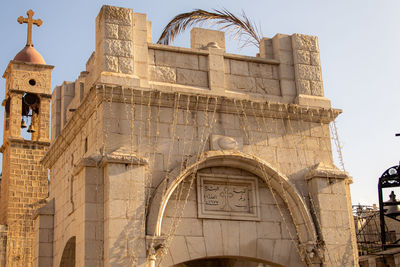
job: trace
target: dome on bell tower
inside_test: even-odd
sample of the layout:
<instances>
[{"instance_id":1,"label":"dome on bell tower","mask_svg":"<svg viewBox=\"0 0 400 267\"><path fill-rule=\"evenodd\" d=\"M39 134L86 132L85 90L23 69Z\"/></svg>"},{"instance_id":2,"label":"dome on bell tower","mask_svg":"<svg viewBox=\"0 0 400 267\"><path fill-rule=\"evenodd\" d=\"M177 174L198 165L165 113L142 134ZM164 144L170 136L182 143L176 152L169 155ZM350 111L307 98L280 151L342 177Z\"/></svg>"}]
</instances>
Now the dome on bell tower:
<instances>
[{"instance_id":1,"label":"dome on bell tower","mask_svg":"<svg viewBox=\"0 0 400 267\"><path fill-rule=\"evenodd\" d=\"M29 63L40 64L46 64L45 61L42 56L33 46L28 46L28 45L24 47L14 58L15 61L20 61Z\"/></svg>"},{"instance_id":2,"label":"dome on bell tower","mask_svg":"<svg viewBox=\"0 0 400 267\"><path fill-rule=\"evenodd\" d=\"M21 17L23 16L18 17L17 21L21 24L26 23L28 26L27 37L27 41L26 45L14 58L15 61L19 61L23 62L39 64L46 64L43 58L39 52L35 49L34 49L32 41L32 29L33 25L40 26L42 25L42 20L38 19L33 19L34 12L30 9L27 13L27 18Z\"/></svg>"}]
</instances>

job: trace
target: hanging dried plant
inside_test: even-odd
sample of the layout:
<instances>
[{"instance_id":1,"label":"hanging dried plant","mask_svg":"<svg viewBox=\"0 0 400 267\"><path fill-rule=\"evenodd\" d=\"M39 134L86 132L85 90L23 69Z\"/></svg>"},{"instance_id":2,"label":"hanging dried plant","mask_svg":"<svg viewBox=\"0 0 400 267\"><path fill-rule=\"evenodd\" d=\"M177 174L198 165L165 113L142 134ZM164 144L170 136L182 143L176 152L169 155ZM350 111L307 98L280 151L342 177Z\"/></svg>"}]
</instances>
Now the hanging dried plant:
<instances>
[{"instance_id":1,"label":"hanging dried plant","mask_svg":"<svg viewBox=\"0 0 400 267\"><path fill-rule=\"evenodd\" d=\"M168 45L174 40L176 36L195 24L201 24L205 22L209 22L211 26L217 25L220 30L230 29L230 31L233 35L233 39L238 39L240 44L241 42L243 47L251 44L258 47L262 36L257 26L251 22L243 11L240 17L236 16L226 9L220 10L212 10L215 12L211 12L200 9L195 9L194 11L180 14L174 17L164 29L157 43Z\"/></svg>"}]
</instances>

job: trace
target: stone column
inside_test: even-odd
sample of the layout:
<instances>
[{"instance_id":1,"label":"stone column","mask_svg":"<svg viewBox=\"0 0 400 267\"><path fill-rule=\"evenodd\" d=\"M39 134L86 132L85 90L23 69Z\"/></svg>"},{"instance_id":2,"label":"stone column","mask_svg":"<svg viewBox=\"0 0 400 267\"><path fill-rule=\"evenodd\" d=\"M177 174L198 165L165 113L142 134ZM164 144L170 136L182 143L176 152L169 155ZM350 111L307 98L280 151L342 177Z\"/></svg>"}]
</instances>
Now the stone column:
<instances>
[{"instance_id":1,"label":"stone column","mask_svg":"<svg viewBox=\"0 0 400 267\"><path fill-rule=\"evenodd\" d=\"M324 97L324 93L320 63L318 41L317 37L299 34L295 34L291 36L293 52L293 60L297 95L296 102L301 105L316 106L327 108L331 108L330 101Z\"/></svg>"},{"instance_id":2,"label":"stone column","mask_svg":"<svg viewBox=\"0 0 400 267\"><path fill-rule=\"evenodd\" d=\"M89 73L88 81L97 82L127 86L134 86L145 85L148 78L148 50L147 46L148 34L148 24L145 14L133 13L132 9L108 6L104 5L96 19L96 49L94 62L90 63L96 65L89 67L93 73Z\"/></svg>"},{"instance_id":3,"label":"stone column","mask_svg":"<svg viewBox=\"0 0 400 267\"><path fill-rule=\"evenodd\" d=\"M13 138L22 139L21 134L21 125L22 105L22 92L18 92L20 93L10 93L10 108L9 133L9 137Z\"/></svg>"},{"instance_id":4,"label":"stone column","mask_svg":"<svg viewBox=\"0 0 400 267\"><path fill-rule=\"evenodd\" d=\"M224 32L212 30L203 29L199 28L194 28L191 32L191 48L200 49L204 49L209 51L208 62L208 70L209 88L216 93L220 94L225 92L225 66L224 62L225 44L225 37Z\"/></svg>"},{"instance_id":5,"label":"stone column","mask_svg":"<svg viewBox=\"0 0 400 267\"><path fill-rule=\"evenodd\" d=\"M38 140L41 141L45 142L49 142L49 138L50 120L50 109L51 95L42 95L40 99L39 117L38 120L38 130L37 128L38 134Z\"/></svg>"},{"instance_id":6,"label":"stone column","mask_svg":"<svg viewBox=\"0 0 400 267\"><path fill-rule=\"evenodd\" d=\"M296 96L295 75L294 76L293 58L292 51L291 36L282 34L276 34L272 39L273 58L280 62L279 67L279 76L281 91L282 96L290 101L294 100ZM263 38L260 45L260 57L268 57L270 53L267 48L271 48L269 39Z\"/></svg>"},{"instance_id":7,"label":"stone column","mask_svg":"<svg viewBox=\"0 0 400 267\"><path fill-rule=\"evenodd\" d=\"M133 15L134 22L133 33L134 47L133 51L134 55L133 57L134 61L134 75L140 78L140 83L141 87L148 87L148 81L149 77L148 68L148 31L152 30L147 28L150 27L147 21L147 14L135 13Z\"/></svg>"},{"instance_id":8,"label":"stone column","mask_svg":"<svg viewBox=\"0 0 400 267\"><path fill-rule=\"evenodd\" d=\"M324 266L356 266L358 263L356 238L349 191L349 183L351 179L346 173L342 172L332 165L327 165L320 163L310 171L306 177L310 194L310 206L322 243L325 245Z\"/></svg>"}]
</instances>

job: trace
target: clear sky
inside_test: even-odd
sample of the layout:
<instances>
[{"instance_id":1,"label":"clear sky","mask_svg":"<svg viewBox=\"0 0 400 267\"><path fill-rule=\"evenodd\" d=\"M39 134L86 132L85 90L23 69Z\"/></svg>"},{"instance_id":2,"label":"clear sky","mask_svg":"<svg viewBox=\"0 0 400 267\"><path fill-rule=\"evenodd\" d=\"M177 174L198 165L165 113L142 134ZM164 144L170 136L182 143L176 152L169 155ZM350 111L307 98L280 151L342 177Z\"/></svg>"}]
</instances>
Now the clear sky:
<instances>
[{"instance_id":1,"label":"clear sky","mask_svg":"<svg viewBox=\"0 0 400 267\"><path fill-rule=\"evenodd\" d=\"M44 22L42 26L34 29L33 42L48 64L55 66L52 77L52 87L61 84L64 80L73 81L85 67L86 62L94 48L94 28L95 18L103 4L132 8L135 12L146 13L153 26L153 41L156 41L166 23L176 14L198 8L206 9L219 8L226 8L237 14L242 10L260 26L265 36L271 37L278 33L290 34L299 33L318 36L319 40L325 95L331 99L333 107L343 109L343 113L337 120L340 140L343 146L343 156L346 169L355 180L351 187L353 203L369 204L377 203L377 184L379 176L388 168L398 164L400 157L400 137L394 137L395 132L400 132L399 106L400 94L399 64L400 60L400 1L396 0L333 0L329 1L313 0L254 0L250 1L226 0L208 0L196 1L180 0L156 1L152 0L138 1L70 0L66 1L42 0L38 1L26 0L1 1L0 3L0 72L4 72L9 61L24 47L26 40L26 27L17 23L17 16L26 16L27 9L34 9L36 18L41 18ZM227 47L228 52L255 55L256 47L239 50L236 44ZM187 34L177 40L173 45L189 47L189 38ZM4 97L5 80L0 80L0 98ZM0 109L0 120L3 120L4 107ZM1 134L3 123L0 123Z\"/></svg>"}]
</instances>

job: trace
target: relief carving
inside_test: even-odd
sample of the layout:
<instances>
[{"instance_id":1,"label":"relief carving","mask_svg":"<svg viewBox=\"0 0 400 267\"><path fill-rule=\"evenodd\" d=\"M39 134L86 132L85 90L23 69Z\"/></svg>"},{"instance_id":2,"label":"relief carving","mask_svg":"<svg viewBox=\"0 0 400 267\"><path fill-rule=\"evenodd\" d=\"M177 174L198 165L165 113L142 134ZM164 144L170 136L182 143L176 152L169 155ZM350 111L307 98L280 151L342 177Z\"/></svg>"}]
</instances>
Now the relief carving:
<instances>
[{"instance_id":1,"label":"relief carving","mask_svg":"<svg viewBox=\"0 0 400 267\"><path fill-rule=\"evenodd\" d=\"M42 73L25 71L16 71L12 73L11 82L11 88L29 92L40 93L44 92L45 87L46 88L51 88L50 81L50 79L48 79L48 75L46 73ZM32 85L28 82L32 79L35 81L35 85Z\"/></svg>"},{"instance_id":2,"label":"relief carving","mask_svg":"<svg viewBox=\"0 0 400 267\"><path fill-rule=\"evenodd\" d=\"M229 219L244 220L260 220L260 216L258 190L258 182L256 177L232 176L199 174L197 180L198 214L199 218Z\"/></svg>"}]
</instances>

